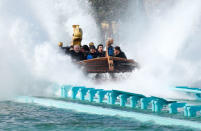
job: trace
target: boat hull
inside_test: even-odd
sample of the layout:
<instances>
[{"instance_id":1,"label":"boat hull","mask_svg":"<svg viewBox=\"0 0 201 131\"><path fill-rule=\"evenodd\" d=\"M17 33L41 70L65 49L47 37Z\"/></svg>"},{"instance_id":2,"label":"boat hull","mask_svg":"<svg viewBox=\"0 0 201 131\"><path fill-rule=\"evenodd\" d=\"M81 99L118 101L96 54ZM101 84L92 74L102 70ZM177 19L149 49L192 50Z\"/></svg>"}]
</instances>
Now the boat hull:
<instances>
[{"instance_id":1,"label":"boat hull","mask_svg":"<svg viewBox=\"0 0 201 131\"><path fill-rule=\"evenodd\" d=\"M130 59L121 58L115 57L101 57L99 58L95 58L93 59L80 61L79 63L84 69L87 73L118 73L131 72L137 67L137 63L134 60Z\"/></svg>"}]
</instances>

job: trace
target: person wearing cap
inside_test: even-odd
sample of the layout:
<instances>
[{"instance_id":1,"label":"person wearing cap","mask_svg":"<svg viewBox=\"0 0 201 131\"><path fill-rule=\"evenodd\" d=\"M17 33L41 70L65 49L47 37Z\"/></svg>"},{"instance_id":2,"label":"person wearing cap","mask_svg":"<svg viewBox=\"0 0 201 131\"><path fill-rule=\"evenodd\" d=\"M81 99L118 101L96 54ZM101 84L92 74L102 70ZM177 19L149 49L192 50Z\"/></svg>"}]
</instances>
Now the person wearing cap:
<instances>
[{"instance_id":1,"label":"person wearing cap","mask_svg":"<svg viewBox=\"0 0 201 131\"><path fill-rule=\"evenodd\" d=\"M105 51L103 51L103 45L101 44L100 43L97 47L97 57L105 57Z\"/></svg>"},{"instance_id":2,"label":"person wearing cap","mask_svg":"<svg viewBox=\"0 0 201 131\"><path fill-rule=\"evenodd\" d=\"M92 45L88 48L90 48L90 51L87 56L87 59L92 59L97 57L97 55L96 50L94 45Z\"/></svg>"},{"instance_id":3,"label":"person wearing cap","mask_svg":"<svg viewBox=\"0 0 201 131\"><path fill-rule=\"evenodd\" d=\"M117 57L123 58L127 59L127 58L124 52L122 52L119 46L116 46L114 49L114 56Z\"/></svg>"}]
</instances>

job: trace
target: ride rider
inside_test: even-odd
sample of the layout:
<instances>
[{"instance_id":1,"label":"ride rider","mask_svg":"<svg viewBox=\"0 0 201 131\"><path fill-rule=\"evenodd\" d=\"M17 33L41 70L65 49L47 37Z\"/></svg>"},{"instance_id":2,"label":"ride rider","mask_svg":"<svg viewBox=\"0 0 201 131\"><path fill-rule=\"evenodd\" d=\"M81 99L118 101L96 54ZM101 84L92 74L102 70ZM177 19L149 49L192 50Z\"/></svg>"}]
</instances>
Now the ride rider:
<instances>
[{"instance_id":1,"label":"ride rider","mask_svg":"<svg viewBox=\"0 0 201 131\"><path fill-rule=\"evenodd\" d=\"M84 45L81 47L81 51L84 55L84 59L86 60L87 59L87 55L88 55L90 50L88 46L89 45Z\"/></svg>"},{"instance_id":2,"label":"ride rider","mask_svg":"<svg viewBox=\"0 0 201 131\"><path fill-rule=\"evenodd\" d=\"M92 59L97 57L97 55L96 50L94 45L91 45L90 47L90 51L88 55L87 54L87 59Z\"/></svg>"},{"instance_id":3,"label":"ride rider","mask_svg":"<svg viewBox=\"0 0 201 131\"><path fill-rule=\"evenodd\" d=\"M81 52L80 47L79 45L74 45L73 48L74 49L70 51L70 56L71 56L73 60L79 61L84 60L84 54Z\"/></svg>"},{"instance_id":4,"label":"ride rider","mask_svg":"<svg viewBox=\"0 0 201 131\"><path fill-rule=\"evenodd\" d=\"M122 52L119 46L116 46L114 49L114 57L118 57L127 59L127 58L124 52Z\"/></svg>"},{"instance_id":5,"label":"ride rider","mask_svg":"<svg viewBox=\"0 0 201 131\"><path fill-rule=\"evenodd\" d=\"M101 44L100 43L97 47L97 57L105 57L105 51L103 51L103 45Z\"/></svg>"}]
</instances>

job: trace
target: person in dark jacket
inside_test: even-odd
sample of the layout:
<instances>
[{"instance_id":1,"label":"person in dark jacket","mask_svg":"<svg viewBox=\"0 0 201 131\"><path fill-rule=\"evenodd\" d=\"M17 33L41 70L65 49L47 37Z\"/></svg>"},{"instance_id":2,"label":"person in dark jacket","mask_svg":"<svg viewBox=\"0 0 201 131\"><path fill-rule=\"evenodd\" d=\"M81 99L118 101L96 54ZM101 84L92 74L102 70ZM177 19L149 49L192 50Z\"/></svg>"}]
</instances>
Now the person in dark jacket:
<instances>
[{"instance_id":1,"label":"person in dark jacket","mask_svg":"<svg viewBox=\"0 0 201 131\"><path fill-rule=\"evenodd\" d=\"M97 57L97 55L96 51L95 46L90 46L90 51L87 56L87 59L92 59Z\"/></svg>"},{"instance_id":2,"label":"person in dark jacket","mask_svg":"<svg viewBox=\"0 0 201 131\"><path fill-rule=\"evenodd\" d=\"M105 51L103 51L103 45L101 44L100 43L97 47L97 57L105 57Z\"/></svg>"},{"instance_id":3,"label":"person in dark jacket","mask_svg":"<svg viewBox=\"0 0 201 131\"><path fill-rule=\"evenodd\" d=\"M88 55L90 50L88 46L89 45L84 45L81 47L81 51L84 55L84 59L86 60L87 59L87 55Z\"/></svg>"},{"instance_id":4,"label":"person in dark jacket","mask_svg":"<svg viewBox=\"0 0 201 131\"><path fill-rule=\"evenodd\" d=\"M73 59L74 60L79 61L84 60L84 55L80 50L80 46L78 45L74 45L73 48L74 49L70 51L70 54Z\"/></svg>"},{"instance_id":5,"label":"person in dark jacket","mask_svg":"<svg viewBox=\"0 0 201 131\"><path fill-rule=\"evenodd\" d=\"M119 46L116 46L114 49L114 55L115 57L126 58L127 60L127 58L124 52L122 52Z\"/></svg>"}]
</instances>

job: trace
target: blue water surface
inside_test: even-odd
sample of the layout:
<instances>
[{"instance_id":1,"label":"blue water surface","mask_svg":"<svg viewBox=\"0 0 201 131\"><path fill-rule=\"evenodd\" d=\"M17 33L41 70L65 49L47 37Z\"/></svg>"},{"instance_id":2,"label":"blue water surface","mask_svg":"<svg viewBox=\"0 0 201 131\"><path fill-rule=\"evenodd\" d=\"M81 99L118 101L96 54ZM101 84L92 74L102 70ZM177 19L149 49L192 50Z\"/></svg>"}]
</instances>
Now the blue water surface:
<instances>
[{"instance_id":1,"label":"blue water surface","mask_svg":"<svg viewBox=\"0 0 201 131\"><path fill-rule=\"evenodd\" d=\"M137 131L172 131L170 130L179 131L191 131L189 130L195 131L192 129L187 129L183 127L169 126L164 126L156 125L151 122L143 123L119 117L102 116L98 115L92 115L81 113L76 112L69 110L60 109L51 107L45 107L36 105L16 103L11 101L2 101L0 104L0 130L5 131L3 130L14 131L51 131L132 131L130 130Z\"/></svg>"}]
</instances>

